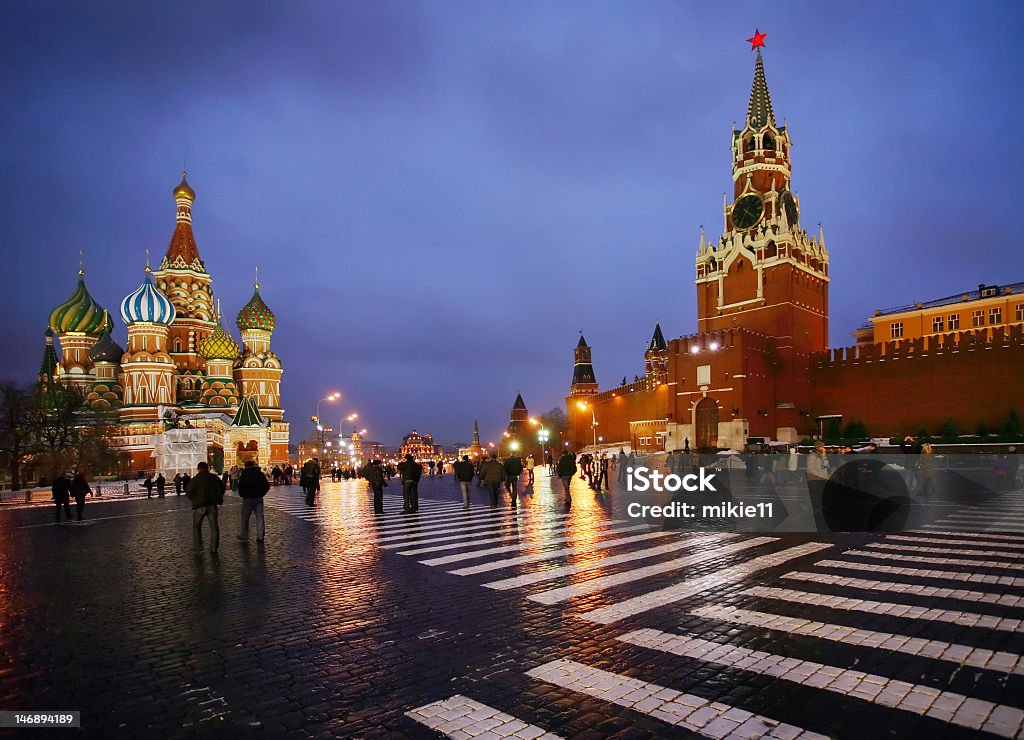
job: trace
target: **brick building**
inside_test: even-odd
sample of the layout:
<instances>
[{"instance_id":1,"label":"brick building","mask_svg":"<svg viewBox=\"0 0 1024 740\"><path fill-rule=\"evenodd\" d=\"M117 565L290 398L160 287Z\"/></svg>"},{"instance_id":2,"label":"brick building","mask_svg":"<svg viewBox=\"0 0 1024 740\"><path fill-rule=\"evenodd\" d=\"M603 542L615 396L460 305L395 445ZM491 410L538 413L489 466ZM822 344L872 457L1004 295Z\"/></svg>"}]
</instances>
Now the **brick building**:
<instances>
[{"instance_id":1,"label":"brick building","mask_svg":"<svg viewBox=\"0 0 1024 740\"><path fill-rule=\"evenodd\" d=\"M978 304L953 311L947 299L876 313L869 328L858 329L856 348L828 350L829 257L820 223L814 234L804 229L799 197L792 189L791 140L786 126L777 125L759 48L744 127L731 132L733 196L723 204L724 234L710 241L702 228L696 258L697 333L667 341L657 324L645 354L645 376L606 391L599 390L590 347L582 336L575 350L574 373L566 403L571 441L576 448L597 444L651 451L684 447L741 449L751 435L792 442L816 433L821 417L861 420L874 435L913 433L923 427L935 431L949 418L963 428L1004 419L1011 408L1024 410L1024 393L1016 377L1024 365L1024 295L1021 284L983 287L957 301ZM948 322L953 314L960 316L954 332Z\"/></svg>"}]
</instances>

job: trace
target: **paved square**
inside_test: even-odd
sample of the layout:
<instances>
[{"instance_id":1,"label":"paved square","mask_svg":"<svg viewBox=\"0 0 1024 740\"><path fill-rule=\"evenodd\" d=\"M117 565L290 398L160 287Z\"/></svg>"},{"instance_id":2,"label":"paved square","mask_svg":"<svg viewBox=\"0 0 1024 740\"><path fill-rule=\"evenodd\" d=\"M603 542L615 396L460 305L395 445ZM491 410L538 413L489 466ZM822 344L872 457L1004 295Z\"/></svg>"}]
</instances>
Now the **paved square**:
<instances>
[{"instance_id":1,"label":"paved square","mask_svg":"<svg viewBox=\"0 0 1024 740\"><path fill-rule=\"evenodd\" d=\"M182 497L88 503L84 523L54 525L50 507L0 508L0 709L80 710L86 737L367 737L540 738L668 736L810 738L1019 736L1024 728L1024 494L1005 494L988 503L1005 514L998 531L975 531L963 523L980 504L958 508L912 533L831 535L666 531L624 517L615 490L598 498L577 479L572 509L563 508L560 483L541 472L516 507L489 508L483 489L472 488L473 506L464 511L451 478L424 480L419 515L403 517L397 481L387 488L386 515L374 518L364 482L327 483L315 508L307 507L298 488L275 488L267 498L267 540L238 542L240 500L230 494L221 512L221 552L191 552L189 503ZM798 486L782 497L801 498Z\"/></svg>"}]
</instances>

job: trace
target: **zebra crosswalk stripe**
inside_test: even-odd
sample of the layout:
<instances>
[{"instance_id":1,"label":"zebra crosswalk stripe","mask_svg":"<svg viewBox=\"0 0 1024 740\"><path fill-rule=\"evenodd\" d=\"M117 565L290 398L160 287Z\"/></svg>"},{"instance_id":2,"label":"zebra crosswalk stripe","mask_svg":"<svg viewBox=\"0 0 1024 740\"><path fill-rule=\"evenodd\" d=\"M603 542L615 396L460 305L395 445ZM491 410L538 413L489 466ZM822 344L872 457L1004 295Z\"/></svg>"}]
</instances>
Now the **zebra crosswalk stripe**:
<instances>
[{"instance_id":1,"label":"zebra crosswalk stripe","mask_svg":"<svg viewBox=\"0 0 1024 740\"><path fill-rule=\"evenodd\" d=\"M977 603L988 603L1011 607L1024 607L1024 596L930 586L924 586L891 581L883 581L854 578L831 574L795 571L781 575L782 579L801 581L864 590L903 594L924 597L944 598Z\"/></svg>"},{"instance_id":2,"label":"zebra crosswalk stripe","mask_svg":"<svg viewBox=\"0 0 1024 740\"><path fill-rule=\"evenodd\" d=\"M575 535L565 535L544 540L543 543L531 542L490 548L464 553L460 553L428 560L418 561L427 565L446 565L454 562L510 552L520 551L529 548L536 547L540 544L544 545L567 542L573 539ZM648 524L639 524L625 527L615 528L614 534L648 528ZM626 537L621 540L610 540L614 542L622 542Z\"/></svg>"},{"instance_id":3,"label":"zebra crosswalk stripe","mask_svg":"<svg viewBox=\"0 0 1024 740\"><path fill-rule=\"evenodd\" d=\"M1024 578L977 573L965 573L956 571L892 566L870 563L861 563L852 561L824 560L813 564L818 567L864 571L917 577L932 578L956 581L1015 587L1024 586Z\"/></svg>"},{"instance_id":4,"label":"zebra crosswalk stripe","mask_svg":"<svg viewBox=\"0 0 1024 740\"><path fill-rule=\"evenodd\" d=\"M550 561L567 555L588 554L594 551L612 548L648 540L668 537L677 533L658 531L613 539L609 539L582 547L570 547L499 560L449 571L449 573L462 576L471 575L518 566L523 564ZM628 528L619 528L610 533L616 534Z\"/></svg>"},{"instance_id":5,"label":"zebra crosswalk stripe","mask_svg":"<svg viewBox=\"0 0 1024 740\"><path fill-rule=\"evenodd\" d=\"M499 580L483 584L485 587L497 590L507 590L580 573L596 568L602 569L611 566L672 553L684 549L689 549L716 543L724 539L731 539L739 536L734 534L716 534L689 540L682 540L668 544L603 558L597 561L540 570L514 577Z\"/></svg>"},{"instance_id":6,"label":"zebra crosswalk stripe","mask_svg":"<svg viewBox=\"0 0 1024 740\"><path fill-rule=\"evenodd\" d=\"M681 728L709 738L756 737L770 736L803 740L825 739L824 736L725 704L682 692L657 684L599 669L569 659L559 659L537 667L527 672L528 676L560 687L629 708Z\"/></svg>"},{"instance_id":7,"label":"zebra crosswalk stripe","mask_svg":"<svg viewBox=\"0 0 1024 740\"><path fill-rule=\"evenodd\" d=\"M543 526L517 528L518 531L507 532L500 535L483 539L475 539L470 542L449 542L445 544L402 551L398 553L407 556L425 554L464 547L470 545L474 546L504 542L520 539L526 536L542 532L550 533L570 529L572 525L564 522L555 521ZM592 526L602 528L624 523L622 520L609 520L596 523ZM502 530L492 530L492 532L477 533L482 535L495 534L500 534Z\"/></svg>"},{"instance_id":8,"label":"zebra crosswalk stripe","mask_svg":"<svg viewBox=\"0 0 1024 740\"><path fill-rule=\"evenodd\" d=\"M378 544L385 546L390 543L400 543L396 546L403 546L418 540L426 542L422 537L438 537L442 539L446 536L452 536L480 531L494 528L503 524L510 525L517 521L525 521L529 516L524 513L512 513L510 522L505 523L503 517L499 518L494 521L487 522L473 523L469 526L464 526L457 523L448 523L434 527L415 528L411 531L398 534L390 534L377 539Z\"/></svg>"},{"instance_id":9,"label":"zebra crosswalk stripe","mask_svg":"<svg viewBox=\"0 0 1024 740\"><path fill-rule=\"evenodd\" d=\"M644 567L630 570L620 573L588 580L530 595L526 598L539 603L550 605L582 595L607 588L644 579L657 574L679 570L778 540L771 537L760 537L751 539Z\"/></svg>"},{"instance_id":10,"label":"zebra crosswalk stripe","mask_svg":"<svg viewBox=\"0 0 1024 740\"><path fill-rule=\"evenodd\" d=\"M819 639L886 650L951 662L972 667L1020 675L1024 675L1024 668L1019 655L1005 652L995 652L965 645L892 633L867 630L768 613L715 605L702 607L692 610L691 614L727 622L783 632L787 634L809 636Z\"/></svg>"},{"instance_id":11,"label":"zebra crosswalk stripe","mask_svg":"<svg viewBox=\"0 0 1024 740\"><path fill-rule=\"evenodd\" d=\"M942 532L943 535L962 537L981 540L994 540L1003 541L1007 544L1020 542L1024 544L1024 535L1019 536L1014 534L1005 534L993 532L989 533L985 533L959 530L959 531ZM937 533L931 531L913 530L909 533L919 533L933 535Z\"/></svg>"},{"instance_id":12,"label":"zebra crosswalk stripe","mask_svg":"<svg viewBox=\"0 0 1024 740\"><path fill-rule=\"evenodd\" d=\"M562 740L559 736L486 705L461 695L456 695L449 698L431 703L406 712L406 716L425 726L457 740L474 737L485 734L487 738L518 740Z\"/></svg>"},{"instance_id":13,"label":"zebra crosswalk stripe","mask_svg":"<svg viewBox=\"0 0 1024 740\"><path fill-rule=\"evenodd\" d=\"M993 630L1014 632L1021 629L1022 619L1004 618L978 613L930 608L891 602L884 602L850 598L804 591L758 586L743 590L742 595L757 596L787 602L869 613L893 617L943 622L965 626Z\"/></svg>"},{"instance_id":14,"label":"zebra crosswalk stripe","mask_svg":"<svg viewBox=\"0 0 1024 740\"><path fill-rule=\"evenodd\" d=\"M952 545L970 545L978 547L1000 546L1004 547L1009 546L1021 547L1024 553L1024 543L1020 543L1008 542L997 539L988 539L984 540L974 539L940 538L936 537L890 535L885 537L885 542L918 543Z\"/></svg>"},{"instance_id":15,"label":"zebra crosswalk stripe","mask_svg":"<svg viewBox=\"0 0 1024 740\"><path fill-rule=\"evenodd\" d=\"M713 642L701 638L672 634L653 629L638 629L617 638L629 644L729 668L736 668L859 699L889 708L905 711L976 730L982 730L1005 737L1016 737L1024 725L1024 710L880 676L732 645Z\"/></svg>"},{"instance_id":16,"label":"zebra crosswalk stripe","mask_svg":"<svg viewBox=\"0 0 1024 740\"><path fill-rule=\"evenodd\" d=\"M833 547L831 543L810 542L748 561L705 576L675 584L664 588L576 615L579 618L596 623L611 624L625 618L687 598L728 582L745 578L756 572Z\"/></svg>"},{"instance_id":17,"label":"zebra crosswalk stripe","mask_svg":"<svg viewBox=\"0 0 1024 740\"><path fill-rule=\"evenodd\" d=\"M905 562L945 565L967 565L977 567L1000 569L1017 569L1021 566L1012 563L991 561L982 561L959 558L949 558L914 555L868 551L862 550L849 550L844 552L844 556L856 556L887 560L898 560ZM1021 557L1016 552L1012 557Z\"/></svg>"},{"instance_id":18,"label":"zebra crosswalk stripe","mask_svg":"<svg viewBox=\"0 0 1024 740\"><path fill-rule=\"evenodd\" d=\"M893 550L910 554L940 552L950 555L967 555L1016 558L1024 557L1024 551L975 550L963 549L927 545L908 544L870 543L861 546L862 549L881 550Z\"/></svg>"}]
</instances>

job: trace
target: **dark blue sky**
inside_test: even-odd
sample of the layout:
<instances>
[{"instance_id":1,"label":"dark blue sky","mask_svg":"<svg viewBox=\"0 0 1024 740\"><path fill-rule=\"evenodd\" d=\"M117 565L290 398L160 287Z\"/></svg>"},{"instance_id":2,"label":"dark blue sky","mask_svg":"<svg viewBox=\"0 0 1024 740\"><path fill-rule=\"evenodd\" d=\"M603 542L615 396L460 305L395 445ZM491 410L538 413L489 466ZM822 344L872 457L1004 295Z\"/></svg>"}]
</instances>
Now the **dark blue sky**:
<instances>
[{"instance_id":1,"label":"dark blue sky","mask_svg":"<svg viewBox=\"0 0 1024 740\"><path fill-rule=\"evenodd\" d=\"M6 272L0 298L6 354L3 375L27 380L38 368L47 313L73 290L79 249L86 249L87 286L108 309L140 283L146 247L162 256L175 223L172 195L184 159L195 191L194 230L216 292L230 318L250 296L254 264L260 265L264 297L279 319L272 345L285 363L283 398L297 439L305 435L316 399L334 389L345 393L337 413L358 411L373 438L393 442L414 426L442 441L468 439L476 415L485 439L500 435L517 390L536 414L564 402L578 330L584 329L602 385L642 372L642 351L658 318L670 338L695 330L694 259L700 223L715 237L722 231L722 193L730 188L730 125L744 118L753 66L747 38L758 27L768 33L764 64L776 114L792 127L794 175L805 227L822 221L831 258L832 344L841 345L873 309L948 295L987 282L1024 280L1021 252L1024 4L1010 2L788 3L578 2L246 2L8 2L0 35L0 199Z\"/></svg>"}]
</instances>

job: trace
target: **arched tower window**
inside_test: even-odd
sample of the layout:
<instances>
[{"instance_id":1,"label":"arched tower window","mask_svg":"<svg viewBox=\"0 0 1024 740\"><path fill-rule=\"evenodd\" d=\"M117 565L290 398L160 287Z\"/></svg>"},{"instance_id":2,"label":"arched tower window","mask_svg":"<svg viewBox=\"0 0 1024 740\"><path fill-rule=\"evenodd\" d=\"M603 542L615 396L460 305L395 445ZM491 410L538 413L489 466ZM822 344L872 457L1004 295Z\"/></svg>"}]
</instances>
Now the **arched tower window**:
<instances>
[{"instance_id":1,"label":"arched tower window","mask_svg":"<svg viewBox=\"0 0 1024 740\"><path fill-rule=\"evenodd\" d=\"M778 252L777 246L774 241L770 241L767 246L765 252L765 258L771 258L777 256Z\"/></svg>"},{"instance_id":2,"label":"arched tower window","mask_svg":"<svg viewBox=\"0 0 1024 740\"><path fill-rule=\"evenodd\" d=\"M749 152L756 150L756 138L753 134L745 141L745 150Z\"/></svg>"},{"instance_id":3,"label":"arched tower window","mask_svg":"<svg viewBox=\"0 0 1024 740\"><path fill-rule=\"evenodd\" d=\"M767 133L762 136L763 148L767 150L775 150L775 143L773 137Z\"/></svg>"},{"instance_id":4,"label":"arched tower window","mask_svg":"<svg viewBox=\"0 0 1024 740\"><path fill-rule=\"evenodd\" d=\"M174 352L178 353L182 351L182 346L180 338L176 338L174 341Z\"/></svg>"}]
</instances>

